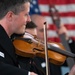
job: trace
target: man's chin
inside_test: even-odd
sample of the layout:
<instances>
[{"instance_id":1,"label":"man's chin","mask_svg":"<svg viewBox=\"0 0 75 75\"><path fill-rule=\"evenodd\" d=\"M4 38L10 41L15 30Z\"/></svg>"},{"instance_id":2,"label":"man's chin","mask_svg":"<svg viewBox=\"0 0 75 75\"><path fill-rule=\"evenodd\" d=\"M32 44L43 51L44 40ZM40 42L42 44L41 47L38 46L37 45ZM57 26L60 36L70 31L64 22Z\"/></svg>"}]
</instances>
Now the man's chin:
<instances>
[{"instance_id":1,"label":"man's chin","mask_svg":"<svg viewBox=\"0 0 75 75\"><path fill-rule=\"evenodd\" d=\"M26 33L24 32L17 32L14 34L23 35Z\"/></svg>"}]
</instances>

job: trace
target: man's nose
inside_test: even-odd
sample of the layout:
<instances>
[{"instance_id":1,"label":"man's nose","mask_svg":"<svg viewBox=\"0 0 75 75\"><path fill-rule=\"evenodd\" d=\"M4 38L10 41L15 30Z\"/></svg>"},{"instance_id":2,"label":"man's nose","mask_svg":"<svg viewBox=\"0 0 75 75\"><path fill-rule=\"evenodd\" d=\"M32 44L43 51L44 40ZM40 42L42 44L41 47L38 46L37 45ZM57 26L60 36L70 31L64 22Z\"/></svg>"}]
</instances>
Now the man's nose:
<instances>
[{"instance_id":1,"label":"man's nose","mask_svg":"<svg viewBox=\"0 0 75 75\"><path fill-rule=\"evenodd\" d=\"M28 15L28 17L27 21L30 22L31 20L30 15Z\"/></svg>"}]
</instances>

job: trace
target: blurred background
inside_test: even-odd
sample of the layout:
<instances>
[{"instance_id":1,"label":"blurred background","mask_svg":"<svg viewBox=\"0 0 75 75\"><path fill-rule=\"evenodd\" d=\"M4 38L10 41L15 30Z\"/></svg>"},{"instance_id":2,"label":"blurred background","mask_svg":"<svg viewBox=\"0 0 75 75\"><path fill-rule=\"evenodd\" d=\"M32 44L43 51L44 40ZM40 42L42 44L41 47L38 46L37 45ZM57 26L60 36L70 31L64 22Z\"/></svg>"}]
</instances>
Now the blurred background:
<instances>
[{"instance_id":1,"label":"blurred background","mask_svg":"<svg viewBox=\"0 0 75 75\"><path fill-rule=\"evenodd\" d=\"M56 32L56 27L53 23L49 12L50 6L50 5L54 5L58 11L58 12L60 16L60 20L62 24L63 23L66 27L68 30L68 35L74 39L75 41L75 33L74 35L75 29L75 0L32 0L31 5L30 15L34 14L38 14L42 15L46 18L48 25L48 40L51 40L56 42L60 42L59 38Z\"/></svg>"},{"instance_id":2,"label":"blurred background","mask_svg":"<svg viewBox=\"0 0 75 75\"><path fill-rule=\"evenodd\" d=\"M30 11L30 15L37 14L39 14L45 17L48 25L47 28L48 26L48 37L47 35L49 41L50 40L56 42L60 42L60 38L58 36L56 32L56 25L54 25L52 21L52 17L50 15L49 8L50 10L50 5L54 5L58 11L58 12L60 16L60 22L65 25L68 30L68 35L74 39L75 41L75 0L32 0L31 5ZM69 72L69 68L67 67L62 67L61 65L61 69L62 75L63 75L67 72Z\"/></svg>"}]
</instances>

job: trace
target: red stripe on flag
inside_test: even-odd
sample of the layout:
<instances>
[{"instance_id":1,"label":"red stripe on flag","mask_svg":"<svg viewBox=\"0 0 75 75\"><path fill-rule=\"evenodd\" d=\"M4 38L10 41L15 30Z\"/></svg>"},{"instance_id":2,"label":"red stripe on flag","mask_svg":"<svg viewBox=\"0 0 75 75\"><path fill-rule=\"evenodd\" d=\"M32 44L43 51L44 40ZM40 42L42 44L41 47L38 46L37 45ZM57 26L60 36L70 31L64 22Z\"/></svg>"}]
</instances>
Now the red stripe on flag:
<instances>
[{"instance_id":1,"label":"red stripe on flag","mask_svg":"<svg viewBox=\"0 0 75 75\"><path fill-rule=\"evenodd\" d=\"M60 13L58 14L62 17L75 17L75 12L64 12L66 13L62 12L64 13ZM46 16L50 16L50 13L49 12L45 13L47 12L42 12L41 15Z\"/></svg>"},{"instance_id":2,"label":"red stripe on flag","mask_svg":"<svg viewBox=\"0 0 75 75\"><path fill-rule=\"evenodd\" d=\"M41 4L49 4L49 1L47 0L38 0L38 3Z\"/></svg>"},{"instance_id":3,"label":"red stripe on flag","mask_svg":"<svg viewBox=\"0 0 75 75\"><path fill-rule=\"evenodd\" d=\"M55 38L48 38L48 41L60 42L60 39L57 37L53 37Z\"/></svg>"},{"instance_id":4,"label":"red stripe on flag","mask_svg":"<svg viewBox=\"0 0 75 75\"><path fill-rule=\"evenodd\" d=\"M38 3L41 4L53 4L57 5L66 4L74 4L75 2L75 0L38 0Z\"/></svg>"},{"instance_id":5,"label":"red stripe on flag","mask_svg":"<svg viewBox=\"0 0 75 75\"><path fill-rule=\"evenodd\" d=\"M59 37L54 37L52 38L48 38L48 42L51 41L55 42L59 42L60 43L61 42ZM70 37L74 39L72 40L75 40L75 37Z\"/></svg>"},{"instance_id":6,"label":"red stripe on flag","mask_svg":"<svg viewBox=\"0 0 75 75\"><path fill-rule=\"evenodd\" d=\"M64 26L69 30L75 30L75 23L74 25L72 24L68 25L70 24L65 24ZM57 27L55 26L57 25L51 24L48 26L48 30L56 30Z\"/></svg>"}]
</instances>

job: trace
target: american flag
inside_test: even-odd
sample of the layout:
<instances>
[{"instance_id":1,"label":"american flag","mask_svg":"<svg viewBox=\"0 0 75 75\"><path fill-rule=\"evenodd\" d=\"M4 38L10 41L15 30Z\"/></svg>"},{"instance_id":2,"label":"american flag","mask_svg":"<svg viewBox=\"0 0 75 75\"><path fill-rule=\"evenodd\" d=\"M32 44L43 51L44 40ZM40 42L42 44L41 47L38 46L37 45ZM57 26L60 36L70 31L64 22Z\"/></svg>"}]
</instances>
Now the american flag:
<instances>
[{"instance_id":1,"label":"american flag","mask_svg":"<svg viewBox=\"0 0 75 75\"><path fill-rule=\"evenodd\" d=\"M32 0L31 4L30 15L35 14L39 14L45 16L46 19L48 24L48 40L55 41L55 42L59 42L60 41L60 37L59 39L57 32L56 34L56 26L53 24L52 19L50 15L49 10L50 7L49 6L53 4L53 6L54 4L59 13L60 17L61 24L62 22L68 30L68 35L74 39L75 39L75 0Z\"/></svg>"}]
</instances>

